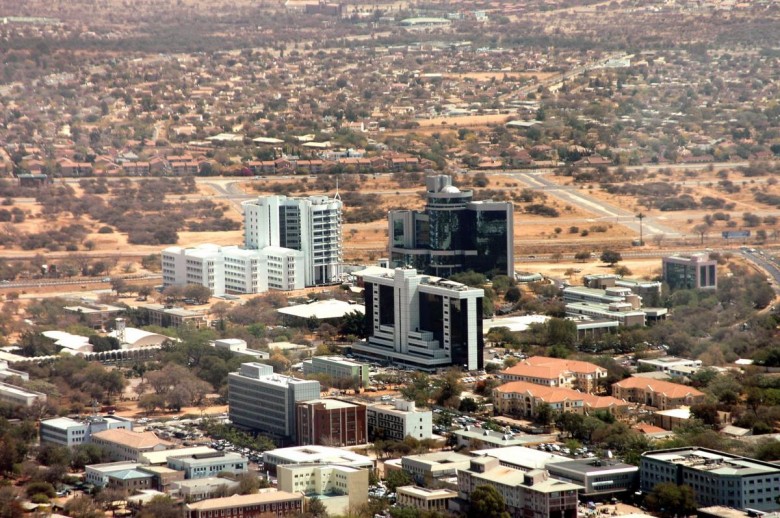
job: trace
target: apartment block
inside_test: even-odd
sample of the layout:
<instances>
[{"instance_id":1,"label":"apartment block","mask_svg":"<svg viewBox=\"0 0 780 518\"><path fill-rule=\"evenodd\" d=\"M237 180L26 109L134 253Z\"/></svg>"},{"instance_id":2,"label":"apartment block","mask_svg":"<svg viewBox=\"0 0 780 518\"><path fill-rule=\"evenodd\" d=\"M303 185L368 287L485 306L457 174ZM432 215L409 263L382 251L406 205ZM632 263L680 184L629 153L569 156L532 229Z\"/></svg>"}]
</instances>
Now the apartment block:
<instances>
[{"instance_id":1,"label":"apartment block","mask_svg":"<svg viewBox=\"0 0 780 518\"><path fill-rule=\"evenodd\" d=\"M612 392L614 396L631 402L654 407L660 410L667 410L684 406L690 406L703 403L705 398L705 394L694 388L679 384L665 381L639 377L630 377L612 385Z\"/></svg>"},{"instance_id":2,"label":"apartment block","mask_svg":"<svg viewBox=\"0 0 780 518\"><path fill-rule=\"evenodd\" d=\"M503 384L493 390L494 409L502 414L526 417L536 417L539 405L547 404L556 412L586 413L601 410L616 414L623 414L630 406L626 401L610 396L599 396L566 388L544 386L523 381L514 381Z\"/></svg>"},{"instance_id":3,"label":"apartment block","mask_svg":"<svg viewBox=\"0 0 780 518\"><path fill-rule=\"evenodd\" d=\"M379 359L430 371L454 365L471 370L477 370L483 367L482 303L484 294L482 289L472 288L460 283L418 273L414 268L399 268L361 275L365 291L365 307L369 328L367 340L353 345L353 352L359 356Z\"/></svg>"},{"instance_id":4,"label":"apartment block","mask_svg":"<svg viewBox=\"0 0 780 518\"><path fill-rule=\"evenodd\" d=\"M599 381L605 379L607 375L607 370L589 362L534 356L521 361L514 366L498 373L503 381L523 381L545 386L575 389L590 393L597 390Z\"/></svg>"},{"instance_id":5,"label":"apartment block","mask_svg":"<svg viewBox=\"0 0 780 518\"><path fill-rule=\"evenodd\" d=\"M414 402L399 399L389 403L381 403L369 405L366 410L369 439L374 440L380 438L388 440L402 440L409 435L419 440L432 437L432 412L428 410L417 410Z\"/></svg>"},{"instance_id":6,"label":"apartment block","mask_svg":"<svg viewBox=\"0 0 780 518\"><path fill-rule=\"evenodd\" d=\"M640 489L644 492L650 492L658 483L672 483L678 485L686 485L692 488L697 504L701 507L719 505L740 509L751 509L761 511L777 510L780 496L780 466L775 464L703 448L678 448L647 452L642 455L640 466Z\"/></svg>"},{"instance_id":7,"label":"apartment block","mask_svg":"<svg viewBox=\"0 0 780 518\"><path fill-rule=\"evenodd\" d=\"M297 402L318 399L320 395L320 385L318 381L303 380L274 373L271 366L255 362L241 364L238 372L228 374L228 387L229 415L232 423L241 427L271 434L284 440L292 440L296 434L296 415L295 406Z\"/></svg>"}]
</instances>

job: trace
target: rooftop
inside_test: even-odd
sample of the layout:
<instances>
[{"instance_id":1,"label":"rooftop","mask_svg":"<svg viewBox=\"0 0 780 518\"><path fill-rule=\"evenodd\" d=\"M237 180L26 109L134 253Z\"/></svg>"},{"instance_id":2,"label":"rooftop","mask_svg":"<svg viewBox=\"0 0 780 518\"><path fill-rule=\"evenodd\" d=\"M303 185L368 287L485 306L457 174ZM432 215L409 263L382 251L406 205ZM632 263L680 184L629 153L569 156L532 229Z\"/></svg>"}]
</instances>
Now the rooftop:
<instances>
[{"instance_id":1,"label":"rooftop","mask_svg":"<svg viewBox=\"0 0 780 518\"><path fill-rule=\"evenodd\" d=\"M662 450L647 452L642 455L643 458L650 458L684 466L689 468L720 475L740 475L738 476L769 474L780 474L780 466L773 464L704 448L681 448L677 449Z\"/></svg>"},{"instance_id":2,"label":"rooftop","mask_svg":"<svg viewBox=\"0 0 780 518\"><path fill-rule=\"evenodd\" d=\"M264 452L263 457L265 462L270 457L275 457L283 459L293 464L311 463L314 464L330 464L363 465L372 466L373 462L371 458L343 449L318 445L311 445L307 446L297 446L285 448L280 448Z\"/></svg>"},{"instance_id":3,"label":"rooftop","mask_svg":"<svg viewBox=\"0 0 780 518\"><path fill-rule=\"evenodd\" d=\"M304 496L282 491L270 491L256 494L242 495L234 495L229 497L221 498L209 499L187 505L186 510L198 510L203 511L225 509L279 501L294 500L302 500Z\"/></svg>"},{"instance_id":4,"label":"rooftop","mask_svg":"<svg viewBox=\"0 0 780 518\"><path fill-rule=\"evenodd\" d=\"M544 469L547 464L551 463L566 462L571 460L570 458L538 450L520 446L511 446L503 448L496 448L476 450L471 453L475 456L485 456L494 457L498 459L500 463L519 467L525 469Z\"/></svg>"},{"instance_id":5,"label":"rooftop","mask_svg":"<svg viewBox=\"0 0 780 518\"><path fill-rule=\"evenodd\" d=\"M142 449L153 448L157 446L163 446L168 447L173 446L173 443L161 439L152 432L135 432L123 429L112 429L99 432L92 435L93 439L98 439L115 443L135 449Z\"/></svg>"},{"instance_id":6,"label":"rooftop","mask_svg":"<svg viewBox=\"0 0 780 518\"><path fill-rule=\"evenodd\" d=\"M405 494L422 498L452 498L457 497L457 492L447 489L441 488L437 489L433 489L416 486L399 486L396 492L399 494Z\"/></svg>"},{"instance_id":7,"label":"rooftop","mask_svg":"<svg viewBox=\"0 0 780 518\"><path fill-rule=\"evenodd\" d=\"M683 385L662 380L634 377L630 377L618 382L613 385L625 389L642 389L648 391L658 392L672 398L680 398L688 396L694 397L703 396L702 392L694 388Z\"/></svg>"},{"instance_id":8,"label":"rooftop","mask_svg":"<svg viewBox=\"0 0 780 518\"><path fill-rule=\"evenodd\" d=\"M354 304L344 301L333 299L316 301L311 303L281 308L276 311L281 314L305 319L314 318L321 320L340 318L351 312L365 313L365 306L360 304Z\"/></svg>"},{"instance_id":9,"label":"rooftop","mask_svg":"<svg viewBox=\"0 0 780 518\"><path fill-rule=\"evenodd\" d=\"M146 452L140 455L140 460L146 464L154 465L165 464L168 458L174 456L185 456L199 454L215 453L218 450L204 446L197 446L193 447L174 449L152 452Z\"/></svg>"},{"instance_id":10,"label":"rooftop","mask_svg":"<svg viewBox=\"0 0 780 518\"><path fill-rule=\"evenodd\" d=\"M345 401L337 399L331 399L323 398L321 399L310 400L306 401L297 403L299 404L314 405L319 404L323 404L326 410L331 410L357 407L358 405Z\"/></svg>"}]
</instances>

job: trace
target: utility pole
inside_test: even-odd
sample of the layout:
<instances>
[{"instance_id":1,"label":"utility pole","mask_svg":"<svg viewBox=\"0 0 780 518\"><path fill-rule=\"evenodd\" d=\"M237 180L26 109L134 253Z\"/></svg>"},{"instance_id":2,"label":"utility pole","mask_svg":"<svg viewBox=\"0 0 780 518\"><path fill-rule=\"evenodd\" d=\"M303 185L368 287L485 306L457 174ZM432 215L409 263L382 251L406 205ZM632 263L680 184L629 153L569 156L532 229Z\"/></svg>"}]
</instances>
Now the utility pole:
<instances>
[{"instance_id":1,"label":"utility pole","mask_svg":"<svg viewBox=\"0 0 780 518\"><path fill-rule=\"evenodd\" d=\"M635 216L639 219L640 229L640 246L644 246L643 237L643 220L646 216L644 214L640 212L640 213Z\"/></svg>"}]
</instances>

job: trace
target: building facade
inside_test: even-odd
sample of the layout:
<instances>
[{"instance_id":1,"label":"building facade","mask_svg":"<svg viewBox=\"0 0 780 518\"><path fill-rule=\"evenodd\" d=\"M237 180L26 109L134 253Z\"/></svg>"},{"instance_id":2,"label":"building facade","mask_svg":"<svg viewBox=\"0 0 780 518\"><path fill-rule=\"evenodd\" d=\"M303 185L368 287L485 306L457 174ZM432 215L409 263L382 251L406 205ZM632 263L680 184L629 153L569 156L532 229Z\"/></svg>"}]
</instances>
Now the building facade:
<instances>
[{"instance_id":1,"label":"building facade","mask_svg":"<svg viewBox=\"0 0 780 518\"><path fill-rule=\"evenodd\" d=\"M50 419L41 421L39 429L41 443L55 444L70 447L91 442L91 434L106 430L122 428L126 430L132 431L133 421L125 418L108 416L93 416L80 421L65 417Z\"/></svg>"},{"instance_id":2,"label":"building facade","mask_svg":"<svg viewBox=\"0 0 780 518\"><path fill-rule=\"evenodd\" d=\"M304 198L288 198L284 196L268 196L244 202L244 242L247 249L263 249L267 247L290 249L302 252L304 259L304 285L309 286L332 284L340 279L343 252L341 219L342 203L339 198L329 198L325 196L311 196Z\"/></svg>"},{"instance_id":3,"label":"building facade","mask_svg":"<svg viewBox=\"0 0 780 518\"><path fill-rule=\"evenodd\" d=\"M367 340L353 345L353 351L356 355L381 359L430 371L454 365L471 370L483 369L482 301L485 291L455 282L420 274L414 268L398 268L382 274L367 274L362 276L365 292L365 310L369 328Z\"/></svg>"},{"instance_id":4,"label":"building facade","mask_svg":"<svg viewBox=\"0 0 780 518\"><path fill-rule=\"evenodd\" d=\"M366 410L369 439L374 440L380 437L389 440L402 440L409 435L419 440L432 437L432 412L428 410L417 410L414 402L399 399L389 404L377 404L369 405Z\"/></svg>"},{"instance_id":5,"label":"building facade","mask_svg":"<svg viewBox=\"0 0 780 518\"><path fill-rule=\"evenodd\" d=\"M310 445L308 446L297 446L264 451L263 456L263 462L266 470L275 475L279 466L300 465L336 465L362 469L374 468L374 461L369 457L355 453L351 450L318 445Z\"/></svg>"},{"instance_id":6,"label":"building facade","mask_svg":"<svg viewBox=\"0 0 780 518\"><path fill-rule=\"evenodd\" d=\"M490 275L500 274L512 276L514 272L513 206L510 202L473 201L473 191L463 191L452 185L452 178L444 175L426 177L426 205L424 211L396 210L389 212L390 260L393 267L411 266L426 273L444 277L469 270Z\"/></svg>"},{"instance_id":7,"label":"building facade","mask_svg":"<svg viewBox=\"0 0 780 518\"><path fill-rule=\"evenodd\" d=\"M682 256L676 255L662 258L662 276L663 280L672 290L677 289L717 289L717 261L704 254L693 254L689 256Z\"/></svg>"},{"instance_id":8,"label":"building facade","mask_svg":"<svg viewBox=\"0 0 780 518\"><path fill-rule=\"evenodd\" d=\"M635 491L639 483L639 468L633 465L621 463L610 459L578 459L565 462L551 463L546 467L552 477L577 484L583 487L579 494L580 497L590 499L601 498L618 494Z\"/></svg>"},{"instance_id":9,"label":"building facade","mask_svg":"<svg viewBox=\"0 0 780 518\"><path fill-rule=\"evenodd\" d=\"M778 510L777 500L780 496L780 466L770 463L703 448L679 448L647 452L642 455L640 466L640 489L644 492L650 492L658 483L670 483L690 486L693 490L696 501L699 506L721 505L741 509L752 509L762 511Z\"/></svg>"},{"instance_id":10,"label":"building facade","mask_svg":"<svg viewBox=\"0 0 780 518\"><path fill-rule=\"evenodd\" d=\"M296 403L296 414L297 444L302 445L318 444L327 446L342 447L365 444L367 440L366 407L335 399L318 399Z\"/></svg>"},{"instance_id":11,"label":"building facade","mask_svg":"<svg viewBox=\"0 0 780 518\"><path fill-rule=\"evenodd\" d=\"M432 511L447 512L449 501L457 497L458 492L447 489L432 489L416 486L401 486L396 489L398 505L402 507L408 507L426 511Z\"/></svg>"},{"instance_id":12,"label":"building facade","mask_svg":"<svg viewBox=\"0 0 780 518\"><path fill-rule=\"evenodd\" d=\"M227 472L237 474L245 473L248 469L248 460L244 457L237 453L229 452L216 452L212 453L195 454L183 456L172 456L168 458L167 463L168 468L183 472L185 479L193 479L211 477L223 472Z\"/></svg>"},{"instance_id":13,"label":"building facade","mask_svg":"<svg viewBox=\"0 0 780 518\"><path fill-rule=\"evenodd\" d=\"M166 450L174 447L173 443L160 439L152 432L135 432L121 428L117 428L94 433L91 434L90 442L98 446L102 447L113 461L138 461L143 453Z\"/></svg>"},{"instance_id":14,"label":"building facade","mask_svg":"<svg viewBox=\"0 0 780 518\"><path fill-rule=\"evenodd\" d=\"M229 416L233 424L248 429L265 432L286 440L292 439L296 433L295 406L297 402L318 399L320 395L320 384L316 381L302 380L287 376L274 374L271 366L255 362L241 364L238 372L229 374L228 379Z\"/></svg>"},{"instance_id":15,"label":"building facade","mask_svg":"<svg viewBox=\"0 0 780 518\"><path fill-rule=\"evenodd\" d=\"M288 493L283 491L269 491L256 494L229 496L231 497L209 499L185 505L184 510L184 518L273 518L283 516L300 516L304 509L304 495Z\"/></svg>"},{"instance_id":16,"label":"building facade","mask_svg":"<svg viewBox=\"0 0 780 518\"><path fill-rule=\"evenodd\" d=\"M324 374L329 376L334 379L351 379L363 386L369 385L369 365L337 356L315 356L308 360L303 360L303 369L304 375L317 374Z\"/></svg>"},{"instance_id":17,"label":"building facade","mask_svg":"<svg viewBox=\"0 0 780 518\"><path fill-rule=\"evenodd\" d=\"M16 386L0 382L0 402L16 406L30 407L37 402L47 402L47 395L43 393L24 389Z\"/></svg>"},{"instance_id":18,"label":"building facade","mask_svg":"<svg viewBox=\"0 0 780 518\"><path fill-rule=\"evenodd\" d=\"M660 380L638 377L630 377L612 385L612 392L615 397L628 401L654 407L660 410L667 410L684 406L688 407L705 402L705 394L694 388L679 384Z\"/></svg>"},{"instance_id":19,"label":"building facade","mask_svg":"<svg viewBox=\"0 0 780 518\"><path fill-rule=\"evenodd\" d=\"M607 411L614 414L622 414L630 407L626 401L610 396L598 396L571 389L545 386L523 381L513 381L494 388L493 393L494 410L501 414L534 418L537 414L540 405L546 404L555 412L566 413L570 412L582 414L600 410Z\"/></svg>"},{"instance_id":20,"label":"building facade","mask_svg":"<svg viewBox=\"0 0 780 518\"><path fill-rule=\"evenodd\" d=\"M545 386L575 389L590 393L595 392L598 388L600 380L607 379L607 370L597 365L588 362L545 357L539 356L534 356L519 362L512 367L500 372L500 376L503 381L524 381Z\"/></svg>"},{"instance_id":21,"label":"building facade","mask_svg":"<svg viewBox=\"0 0 780 518\"><path fill-rule=\"evenodd\" d=\"M308 498L319 498L330 514L337 515L343 514L350 508L354 508L368 502L369 479L369 470L348 466L309 464L278 466L277 475L278 488L282 491L297 494L303 493Z\"/></svg>"},{"instance_id":22,"label":"building facade","mask_svg":"<svg viewBox=\"0 0 780 518\"><path fill-rule=\"evenodd\" d=\"M506 509L512 517L535 518L577 518L578 492L582 486L552 478L546 470L534 470L526 472L501 466L498 458L487 456L473 458L469 469L458 470L458 492L460 501L468 501L473 491L478 487L484 485L493 486L504 498Z\"/></svg>"}]
</instances>

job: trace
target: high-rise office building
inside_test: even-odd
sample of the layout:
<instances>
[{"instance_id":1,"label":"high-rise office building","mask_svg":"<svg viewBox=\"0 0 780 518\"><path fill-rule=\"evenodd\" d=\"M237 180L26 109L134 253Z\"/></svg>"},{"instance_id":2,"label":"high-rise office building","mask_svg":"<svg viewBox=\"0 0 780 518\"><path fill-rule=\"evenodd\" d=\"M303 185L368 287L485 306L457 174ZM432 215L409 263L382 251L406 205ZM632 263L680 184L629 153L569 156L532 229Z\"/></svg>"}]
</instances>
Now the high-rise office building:
<instances>
[{"instance_id":1,"label":"high-rise office building","mask_svg":"<svg viewBox=\"0 0 780 518\"><path fill-rule=\"evenodd\" d=\"M461 366L471 370L481 369L483 365L482 306L484 291L441 278L420 274L414 268L398 268L382 274L370 274L362 276L365 292L365 305L369 331L367 341L353 344L353 352L358 355L386 360L430 371L453 365Z\"/></svg>"},{"instance_id":2,"label":"high-rise office building","mask_svg":"<svg viewBox=\"0 0 780 518\"><path fill-rule=\"evenodd\" d=\"M426 273L447 277L455 273L471 270L486 274L503 274L512 276L514 272L513 237L513 205L509 202L473 201L473 192L469 190L462 191L451 183L452 178L443 174L426 178L426 205L424 211L399 210L389 211L390 260L393 267L410 266Z\"/></svg>"},{"instance_id":3,"label":"high-rise office building","mask_svg":"<svg viewBox=\"0 0 780 518\"><path fill-rule=\"evenodd\" d=\"M268 247L284 248L304 252L304 282L306 286L329 284L338 281L341 273L342 250L341 215L342 202L337 198L329 198L325 196L311 196L303 198L288 198L284 196L268 196L244 202L244 240L246 249L264 249Z\"/></svg>"},{"instance_id":4,"label":"high-rise office building","mask_svg":"<svg viewBox=\"0 0 780 518\"><path fill-rule=\"evenodd\" d=\"M239 372L229 374L228 379L229 418L233 424L256 431L262 431L284 439L292 439L296 433L296 417L295 406L297 402L320 398L320 385L318 381L303 380L274 373L271 366L255 362L241 364Z\"/></svg>"}]
</instances>

